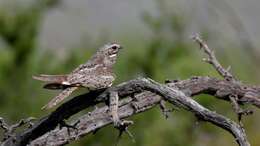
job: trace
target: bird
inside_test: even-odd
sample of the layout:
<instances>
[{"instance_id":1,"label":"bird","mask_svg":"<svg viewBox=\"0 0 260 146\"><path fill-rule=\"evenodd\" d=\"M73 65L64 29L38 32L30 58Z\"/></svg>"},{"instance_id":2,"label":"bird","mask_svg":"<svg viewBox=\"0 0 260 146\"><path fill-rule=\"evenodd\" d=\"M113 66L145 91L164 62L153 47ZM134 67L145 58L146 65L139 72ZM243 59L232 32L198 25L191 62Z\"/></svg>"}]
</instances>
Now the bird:
<instances>
[{"instance_id":1,"label":"bird","mask_svg":"<svg viewBox=\"0 0 260 146\"><path fill-rule=\"evenodd\" d=\"M116 77L113 71L113 66L116 62L119 50L123 48L119 44L115 43L109 43L98 49L98 51L85 63L80 65L71 72L71 73L63 75L51 75L41 74L33 77L33 79L43 81L48 83L43 86L43 88L55 90L62 90L57 96L50 100L47 104L42 107L42 109L50 109L55 106L62 101L67 97L73 92L79 88L83 87L88 89L89 91L94 90L111 87Z\"/></svg>"}]
</instances>

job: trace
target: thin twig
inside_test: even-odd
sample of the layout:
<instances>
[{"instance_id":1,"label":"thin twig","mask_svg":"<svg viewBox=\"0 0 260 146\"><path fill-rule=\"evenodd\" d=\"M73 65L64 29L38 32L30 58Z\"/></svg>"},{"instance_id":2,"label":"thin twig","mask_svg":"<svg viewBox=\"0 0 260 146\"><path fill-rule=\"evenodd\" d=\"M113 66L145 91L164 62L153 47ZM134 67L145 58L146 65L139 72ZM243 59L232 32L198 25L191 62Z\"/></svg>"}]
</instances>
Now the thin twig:
<instances>
[{"instance_id":1,"label":"thin twig","mask_svg":"<svg viewBox=\"0 0 260 146\"><path fill-rule=\"evenodd\" d=\"M243 127L243 123L241 122L243 114L244 115L250 115L254 113L252 112L254 111L250 110L245 109L245 110L240 107L238 103L237 104L238 99L237 95L230 95L229 97L231 101L231 103L233 107L233 108L238 115L238 120L241 126Z\"/></svg>"},{"instance_id":2,"label":"thin twig","mask_svg":"<svg viewBox=\"0 0 260 146\"><path fill-rule=\"evenodd\" d=\"M8 125L2 117L0 117L0 126L4 131L8 131L9 127Z\"/></svg>"},{"instance_id":3,"label":"thin twig","mask_svg":"<svg viewBox=\"0 0 260 146\"><path fill-rule=\"evenodd\" d=\"M36 119L34 117L30 117L26 119L22 119L18 122L10 126L8 125L2 117L0 117L0 127L4 130L3 137L3 141L11 137L14 137L15 135L15 130L18 128L23 126L24 125L29 124L29 129L32 125L32 121Z\"/></svg>"},{"instance_id":4,"label":"thin twig","mask_svg":"<svg viewBox=\"0 0 260 146\"><path fill-rule=\"evenodd\" d=\"M18 128L24 125L29 124L29 128L30 127L34 124L31 122L37 118L31 117L30 117L26 119L22 119L17 123L10 126L11 132L13 132Z\"/></svg>"},{"instance_id":5,"label":"thin twig","mask_svg":"<svg viewBox=\"0 0 260 146\"><path fill-rule=\"evenodd\" d=\"M200 48L204 50L204 51L208 56L208 57L206 60L204 57L203 61L204 61L212 65L213 65L213 67L217 70L219 74L225 78L227 80L231 81L235 81L235 79L233 75L229 72L229 69L225 69L219 62L217 59L213 50L209 48L207 44L202 40L198 34L194 34L192 37L192 39L200 45Z\"/></svg>"}]
</instances>

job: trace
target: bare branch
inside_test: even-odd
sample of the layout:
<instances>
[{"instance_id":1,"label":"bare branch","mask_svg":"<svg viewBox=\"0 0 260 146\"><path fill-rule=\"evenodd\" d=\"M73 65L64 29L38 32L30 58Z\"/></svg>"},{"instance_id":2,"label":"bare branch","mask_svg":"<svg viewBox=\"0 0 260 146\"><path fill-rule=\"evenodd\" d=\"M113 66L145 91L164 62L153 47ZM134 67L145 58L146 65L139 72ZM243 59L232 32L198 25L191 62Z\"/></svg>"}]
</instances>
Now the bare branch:
<instances>
[{"instance_id":1,"label":"bare branch","mask_svg":"<svg viewBox=\"0 0 260 146\"><path fill-rule=\"evenodd\" d=\"M9 127L8 125L2 117L0 117L0 126L4 131L8 131Z\"/></svg>"},{"instance_id":2,"label":"bare branch","mask_svg":"<svg viewBox=\"0 0 260 146\"><path fill-rule=\"evenodd\" d=\"M36 119L34 117L30 117L26 119L22 119L17 123L14 124L10 126L6 123L2 117L0 117L0 127L4 130L3 139L4 140L9 139L7 138L13 137L14 134L15 136L15 130L20 127L25 126L23 125L29 124L29 128L30 127L33 125L32 121Z\"/></svg>"},{"instance_id":3,"label":"bare branch","mask_svg":"<svg viewBox=\"0 0 260 146\"><path fill-rule=\"evenodd\" d=\"M13 129L10 131L14 131L18 128L26 124L29 124L29 128L30 127L34 124L31 122L37 118L31 117L30 117L26 119L22 119L17 123L10 126L10 129Z\"/></svg>"},{"instance_id":4,"label":"bare branch","mask_svg":"<svg viewBox=\"0 0 260 146\"><path fill-rule=\"evenodd\" d=\"M243 123L241 122L243 114L244 115L249 115L253 114L253 111L251 110L246 110L248 109L245 110L241 108L237 102L238 100L237 95L230 95L229 98L231 102L233 108L237 114L238 116L238 120L241 126L243 126Z\"/></svg>"},{"instance_id":5,"label":"bare branch","mask_svg":"<svg viewBox=\"0 0 260 146\"><path fill-rule=\"evenodd\" d=\"M200 38L198 34L196 34L192 36L192 39L197 42L200 46L200 48L204 50L204 52L210 57L206 59L202 59L213 66L221 76L223 76L227 81L236 82L237 82L233 75L229 72L231 67L230 66L226 69L219 63L215 55L215 54L212 49L210 49L206 43ZM238 120L241 126L243 125L241 121L242 117L242 115L248 115L253 113L253 111L251 110L245 110L240 107L237 100L239 99L237 98L233 98L238 96L234 94L229 96L229 100L231 101L232 106L234 110L237 114Z\"/></svg>"},{"instance_id":6,"label":"bare branch","mask_svg":"<svg viewBox=\"0 0 260 146\"><path fill-rule=\"evenodd\" d=\"M204 50L204 51L208 56L210 58L204 59L202 60L210 64L212 64L214 68L218 71L218 73L226 79L226 80L235 81L235 79L233 75L229 72L229 69L225 69L218 61L213 50L209 48L207 44L202 40L198 34L196 34L192 36L192 39L197 42L200 46L200 48Z\"/></svg>"},{"instance_id":7,"label":"bare branch","mask_svg":"<svg viewBox=\"0 0 260 146\"><path fill-rule=\"evenodd\" d=\"M119 118L125 118L133 115L150 109L161 102L161 96L166 100L176 106L184 109L193 113L197 117L201 120L209 122L230 132L235 138L235 139L240 146L248 146L250 145L247 140L246 135L243 129L237 124L231 120L223 116L209 110L205 108L192 99L188 97L179 90L175 88L175 89L169 87L155 82L155 81L148 79L138 79L127 82L129 88L133 90L138 88L143 90L144 92L135 96L136 100L134 104L138 106L132 106L133 99L129 98L121 100L119 110ZM48 133L32 142L31 145L38 145L36 146L45 145L63 145L84 136L89 133L93 132L97 129L99 129L113 122L112 118L107 113L108 107L106 106L99 109L94 110L91 114L80 117L80 122L77 128L78 130L74 130L69 136L65 128L61 130L56 129L49 133ZM137 107L142 110L135 109Z\"/></svg>"},{"instance_id":8,"label":"bare branch","mask_svg":"<svg viewBox=\"0 0 260 146\"><path fill-rule=\"evenodd\" d=\"M215 78L209 77L193 77L193 78L185 80L179 81L174 80L172 81L168 81L167 85L172 88L176 87L185 93L186 95L191 96L195 96L203 93L204 94L212 95L212 96L217 98L220 99L230 101L230 100L229 96L232 95L236 94L238 103L245 104L250 104L260 108L260 87L243 84L239 82L232 82Z\"/></svg>"},{"instance_id":9,"label":"bare branch","mask_svg":"<svg viewBox=\"0 0 260 146\"><path fill-rule=\"evenodd\" d=\"M29 143L35 139L52 130L63 120L66 119L80 111L86 108L108 100L108 94L110 90L114 90L118 92L120 99L144 91L134 84L129 84L130 80L129 82L125 82L118 85L105 90L94 91L75 97L62 105L49 115L42 118L37 122L29 129L15 135L15 137L11 137L5 141L5 146L18 145L24 145ZM215 78L207 77L192 77L191 79L183 80L184 81L176 80L168 81L167 86L175 90L177 89L183 92L188 96L192 97L201 94L208 94L213 96L219 99L230 101L228 96L236 94L238 98L238 103L247 104L251 104L259 108L260 108L260 88L255 86L246 85L238 82L232 82ZM144 110L142 105L136 105L134 101L131 106L135 107L136 111L140 112ZM14 140L15 144L12 144Z\"/></svg>"}]
</instances>

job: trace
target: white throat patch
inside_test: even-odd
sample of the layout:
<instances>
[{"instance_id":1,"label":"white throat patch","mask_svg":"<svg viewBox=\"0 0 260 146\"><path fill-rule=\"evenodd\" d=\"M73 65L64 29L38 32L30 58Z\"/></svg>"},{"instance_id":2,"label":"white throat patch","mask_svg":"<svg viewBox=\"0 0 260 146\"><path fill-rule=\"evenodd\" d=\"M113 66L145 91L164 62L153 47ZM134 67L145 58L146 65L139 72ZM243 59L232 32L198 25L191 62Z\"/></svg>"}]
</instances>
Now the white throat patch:
<instances>
[{"instance_id":1,"label":"white throat patch","mask_svg":"<svg viewBox=\"0 0 260 146\"><path fill-rule=\"evenodd\" d=\"M113 55L108 56L111 58L117 56L117 54L113 54Z\"/></svg>"}]
</instances>

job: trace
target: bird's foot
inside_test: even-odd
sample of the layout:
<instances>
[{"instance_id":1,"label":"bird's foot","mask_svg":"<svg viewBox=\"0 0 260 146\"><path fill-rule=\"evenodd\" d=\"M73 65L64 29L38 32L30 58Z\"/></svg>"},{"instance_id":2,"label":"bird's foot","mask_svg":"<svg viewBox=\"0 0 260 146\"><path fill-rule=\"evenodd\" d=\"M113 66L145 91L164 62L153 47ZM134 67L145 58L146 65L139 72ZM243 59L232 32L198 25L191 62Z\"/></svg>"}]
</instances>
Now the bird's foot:
<instances>
[{"instance_id":1,"label":"bird's foot","mask_svg":"<svg viewBox=\"0 0 260 146\"><path fill-rule=\"evenodd\" d=\"M133 121L123 120L116 120L118 121L114 121L114 127L118 129L119 130L119 134L117 140L116 145L118 145L118 143L123 133L126 132L128 136L132 139L133 142L135 142L134 136L133 135L128 129L129 126L134 124L134 123Z\"/></svg>"}]
</instances>

